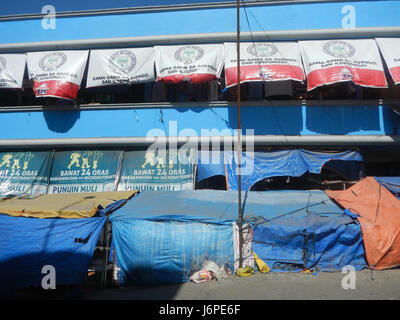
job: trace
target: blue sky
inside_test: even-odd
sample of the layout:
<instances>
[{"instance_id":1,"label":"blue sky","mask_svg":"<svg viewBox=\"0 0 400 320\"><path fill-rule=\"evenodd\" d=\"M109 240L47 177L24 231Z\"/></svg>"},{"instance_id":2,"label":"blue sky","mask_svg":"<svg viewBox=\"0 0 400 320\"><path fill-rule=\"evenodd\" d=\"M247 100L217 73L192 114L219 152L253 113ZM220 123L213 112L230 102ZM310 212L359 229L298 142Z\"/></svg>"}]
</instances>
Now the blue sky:
<instances>
[{"instance_id":1,"label":"blue sky","mask_svg":"<svg viewBox=\"0 0 400 320\"><path fill-rule=\"evenodd\" d=\"M22 0L18 0L7 6L1 6L0 11L0 15L28 14L31 13L41 13L43 5L53 5L57 12L101 9L120 8L130 7L149 6L183 4L194 3L204 3L232 1L234 0Z\"/></svg>"}]
</instances>

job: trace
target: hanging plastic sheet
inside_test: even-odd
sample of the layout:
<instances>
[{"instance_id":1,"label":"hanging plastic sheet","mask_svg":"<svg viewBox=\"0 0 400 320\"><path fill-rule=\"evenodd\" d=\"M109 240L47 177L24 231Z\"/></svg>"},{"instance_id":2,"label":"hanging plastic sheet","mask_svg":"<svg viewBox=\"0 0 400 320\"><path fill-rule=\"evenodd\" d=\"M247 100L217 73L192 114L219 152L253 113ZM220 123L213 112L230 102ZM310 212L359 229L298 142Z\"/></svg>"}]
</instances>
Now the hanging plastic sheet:
<instances>
[{"instance_id":1,"label":"hanging plastic sheet","mask_svg":"<svg viewBox=\"0 0 400 320\"><path fill-rule=\"evenodd\" d=\"M123 153L122 151L111 151L88 150L84 151L61 151L55 152L52 167L49 190L48 193L64 193L87 192L103 192L116 191L119 176Z\"/></svg>"},{"instance_id":2,"label":"hanging plastic sheet","mask_svg":"<svg viewBox=\"0 0 400 320\"><path fill-rule=\"evenodd\" d=\"M91 50L88 69L87 83L87 87L93 87L117 84L130 83L139 83L155 81L154 66L154 50L153 46L148 48L133 48L119 49L97 50Z\"/></svg>"},{"instance_id":3,"label":"hanging plastic sheet","mask_svg":"<svg viewBox=\"0 0 400 320\"><path fill-rule=\"evenodd\" d=\"M299 47L297 42L258 42L256 43L250 42L240 44L240 82L266 81L289 80L303 81L305 77L303 69ZM236 43L224 43L225 61L225 73L226 87L230 87L237 84L237 52Z\"/></svg>"},{"instance_id":4,"label":"hanging plastic sheet","mask_svg":"<svg viewBox=\"0 0 400 320\"><path fill-rule=\"evenodd\" d=\"M41 287L43 278L48 274L41 271L45 265L54 267L56 274L56 286L78 284L82 284L87 274L88 267L101 231L106 219L105 217L80 219L42 219L19 217L12 217L0 214L0 296L9 297L15 290L30 287Z\"/></svg>"},{"instance_id":5,"label":"hanging plastic sheet","mask_svg":"<svg viewBox=\"0 0 400 320\"><path fill-rule=\"evenodd\" d=\"M395 84L399 84L400 82L400 38L375 38L376 41L388 67L391 76Z\"/></svg>"},{"instance_id":6,"label":"hanging plastic sheet","mask_svg":"<svg viewBox=\"0 0 400 320\"><path fill-rule=\"evenodd\" d=\"M220 78L224 63L224 48L222 44L198 44L194 45L159 46L155 46L155 65L158 81L161 81L169 83L178 83L184 81L188 81L192 83L199 83L211 81L211 80Z\"/></svg>"},{"instance_id":7,"label":"hanging plastic sheet","mask_svg":"<svg viewBox=\"0 0 400 320\"><path fill-rule=\"evenodd\" d=\"M342 206L358 216L361 227L365 249L366 258L370 267L376 269L383 269L392 268L400 265L400 201L388 190L383 185L379 183L372 177L367 177L350 188L343 191L337 191L327 190L326 194Z\"/></svg>"},{"instance_id":8,"label":"hanging plastic sheet","mask_svg":"<svg viewBox=\"0 0 400 320\"><path fill-rule=\"evenodd\" d=\"M0 88L22 88L23 79L26 63L26 54L0 54Z\"/></svg>"},{"instance_id":9,"label":"hanging plastic sheet","mask_svg":"<svg viewBox=\"0 0 400 320\"><path fill-rule=\"evenodd\" d=\"M25 196L30 197L48 193L47 192L51 168L52 152L33 152L27 151L25 152L4 152L0 153L0 197Z\"/></svg>"},{"instance_id":10,"label":"hanging plastic sheet","mask_svg":"<svg viewBox=\"0 0 400 320\"><path fill-rule=\"evenodd\" d=\"M81 83L87 60L89 51L87 50L82 51L75 50L71 51L59 51L37 52L31 52L27 53L27 62L29 78L34 81L34 85L33 89L36 97L53 97L73 100L75 99L80 88Z\"/></svg>"},{"instance_id":11,"label":"hanging plastic sheet","mask_svg":"<svg viewBox=\"0 0 400 320\"><path fill-rule=\"evenodd\" d=\"M357 151L348 151L336 153L320 152L309 151L301 149L295 149L293 150L288 150L269 152L243 152L241 158L242 190L249 190L256 182L268 177L281 176L288 176L297 177L302 175L308 171L311 173L320 173L323 166L331 160L354 161L363 162L362 156ZM199 162L197 170L197 181L215 175L227 175L227 178L230 190L238 190L237 173L237 152L227 151L220 154L219 159L220 163L207 165L202 156L203 150L199 154ZM221 165L222 160L226 165L226 169ZM363 171L359 169L359 174L362 175ZM336 166L338 170L341 167Z\"/></svg>"},{"instance_id":12,"label":"hanging plastic sheet","mask_svg":"<svg viewBox=\"0 0 400 320\"><path fill-rule=\"evenodd\" d=\"M361 86L379 88L386 88L387 84L381 59L377 45L374 39L355 39L351 40L337 40L299 41L300 48L305 69L307 76L307 90L311 90L317 87L334 83L349 81Z\"/></svg>"},{"instance_id":13,"label":"hanging plastic sheet","mask_svg":"<svg viewBox=\"0 0 400 320\"><path fill-rule=\"evenodd\" d=\"M204 180L213 176L221 175L226 177L226 170L224 156L224 151L198 151L197 175L197 182Z\"/></svg>"},{"instance_id":14,"label":"hanging plastic sheet","mask_svg":"<svg viewBox=\"0 0 400 320\"><path fill-rule=\"evenodd\" d=\"M193 189L194 179L194 173L193 162L189 152L180 158L178 155L178 150L168 149L170 150L163 150L159 149L155 150L150 149L145 151L133 151L125 152L123 164L121 172L121 177L118 186L118 191L129 190L136 190L143 191L147 190L158 191L176 191L188 189Z\"/></svg>"}]
</instances>

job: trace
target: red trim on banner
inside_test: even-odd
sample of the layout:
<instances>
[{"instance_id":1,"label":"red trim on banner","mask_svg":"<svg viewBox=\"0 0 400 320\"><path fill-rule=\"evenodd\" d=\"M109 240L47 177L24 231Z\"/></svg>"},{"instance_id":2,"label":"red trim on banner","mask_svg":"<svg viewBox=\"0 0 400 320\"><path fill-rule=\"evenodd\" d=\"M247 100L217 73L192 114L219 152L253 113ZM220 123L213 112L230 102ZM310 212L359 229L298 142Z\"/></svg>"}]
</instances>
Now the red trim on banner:
<instances>
[{"instance_id":1,"label":"red trim on banner","mask_svg":"<svg viewBox=\"0 0 400 320\"><path fill-rule=\"evenodd\" d=\"M363 86L372 87L387 87L387 84L385 76L384 71L368 69L352 68L344 66L338 66L325 69L321 69L315 70L311 72L307 75L308 91L325 84L329 84L346 81L351 81L356 84Z\"/></svg>"},{"instance_id":2,"label":"red trim on banner","mask_svg":"<svg viewBox=\"0 0 400 320\"><path fill-rule=\"evenodd\" d=\"M34 85L33 89L36 97L54 97L73 100L75 99L80 88L80 86L76 84L70 82L58 80L51 80L47 81L40 82L34 81Z\"/></svg>"},{"instance_id":3,"label":"red trim on banner","mask_svg":"<svg viewBox=\"0 0 400 320\"><path fill-rule=\"evenodd\" d=\"M165 83L174 83L174 84L182 82L187 81L191 83L202 83L211 81L217 78L216 75L212 74L197 74L187 75L175 74L177 75L173 75L164 77L159 77L157 81L161 81Z\"/></svg>"},{"instance_id":4,"label":"red trim on banner","mask_svg":"<svg viewBox=\"0 0 400 320\"><path fill-rule=\"evenodd\" d=\"M283 65L251 65L247 66L240 66L240 82L253 81L259 81L282 80L293 80L304 81L304 74L302 68L297 66ZM225 73L226 87L232 86L237 84L237 67L231 67L225 69ZM263 78L262 73L264 76Z\"/></svg>"},{"instance_id":5,"label":"red trim on banner","mask_svg":"<svg viewBox=\"0 0 400 320\"><path fill-rule=\"evenodd\" d=\"M390 68L390 73L395 84L399 84L400 82L400 66L398 67L396 67Z\"/></svg>"}]
</instances>

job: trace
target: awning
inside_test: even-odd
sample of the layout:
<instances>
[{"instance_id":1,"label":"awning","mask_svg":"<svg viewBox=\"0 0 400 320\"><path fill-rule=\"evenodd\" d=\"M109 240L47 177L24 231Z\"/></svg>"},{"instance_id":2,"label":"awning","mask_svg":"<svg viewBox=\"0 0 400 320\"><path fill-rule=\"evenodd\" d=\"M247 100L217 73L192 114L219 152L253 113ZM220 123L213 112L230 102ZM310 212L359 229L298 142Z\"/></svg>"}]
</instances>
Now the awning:
<instances>
[{"instance_id":1,"label":"awning","mask_svg":"<svg viewBox=\"0 0 400 320\"><path fill-rule=\"evenodd\" d=\"M154 47L149 47L147 48L133 48L119 49L97 50L91 50L88 69L87 83L87 87L93 87L127 83L138 83L155 81L154 64Z\"/></svg>"},{"instance_id":2,"label":"awning","mask_svg":"<svg viewBox=\"0 0 400 320\"><path fill-rule=\"evenodd\" d=\"M207 82L220 77L223 68L224 52L224 48L222 44L200 44L196 45L170 46L155 46L155 66L157 74L157 80L169 83L178 83L184 81L188 81L192 83L198 83Z\"/></svg>"},{"instance_id":3,"label":"awning","mask_svg":"<svg viewBox=\"0 0 400 320\"><path fill-rule=\"evenodd\" d=\"M387 84L382 63L377 45L374 39L358 39L356 40L335 40L313 41L299 41L300 48L305 69L307 74L308 90L324 85L340 82L351 81L356 84L367 87L383 88L387 87Z\"/></svg>"},{"instance_id":4,"label":"awning","mask_svg":"<svg viewBox=\"0 0 400 320\"><path fill-rule=\"evenodd\" d=\"M387 65L390 73L395 84L400 84L400 38L376 38L376 41L382 54Z\"/></svg>"},{"instance_id":5,"label":"awning","mask_svg":"<svg viewBox=\"0 0 400 320\"><path fill-rule=\"evenodd\" d=\"M141 193L117 211L110 216L110 221L133 219L142 219L164 221L174 220L181 221L190 221L221 223L230 223L238 219L238 196L237 191L205 190L184 190L179 192L164 192L158 191ZM302 191L288 190L290 191L242 192L243 215L247 220L259 216L274 218L284 215L297 216L305 216L309 210L319 214L343 214L342 210L330 200L322 190Z\"/></svg>"},{"instance_id":6,"label":"awning","mask_svg":"<svg viewBox=\"0 0 400 320\"><path fill-rule=\"evenodd\" d=\"M335 191L327 190L326 194L352 213L358 215L358 219L361 225L366 256L368 264L371 268L380 269L392 268L400 265L400 201L389 191L372 177L367 177L347 190L343 191Z\"/></svg>"},{"instance_id":7,"label":"awning","mask_svg":"<svg viewBox=\"0 0 400 320\"><path fill-rule=\"evenodd\" d=\"M34 80L34 85L33 89L36 97L54 97L73 100L75 99L79 90L87 61L89 50L83 51L59 51L37 52L31 52L27 53L27 60L29 79Z\"/></svg>"},{"instance_id":8,"label":"awning","mask_svg":"<svg viewBox=\"0 0 400 320\"><path fill-rule=\"evenodd\" d=\"M26 61L26 54L2 54L0 57L0 88L22 88L23 78L25 69Z\"/></svg>"},{"instance_id":9,"label":"awning","mask_svg":"<svg viewBox=\"0 0 400 320\"><path fill-rule=\"evenodd\" d=\"M242 165L241 173L242 177L242 190L249 190L256 182L268 177L281 176L286 176L299 177L308 171L311 173L319 174L326 163L331 160L356 161L363 161L362 155L355 151L348 151L336 153L320 152L310 151L302 149L295 149L293 150L288 150L269 152L243 152L241 157ZM237 173L237 152L228 151L217 153L220 161L219 164L212 164L211 160L212 154L209 154L209 160L204 156L203 151L199 153L199 158L197 172L197 182L215 175L222 175L227 176L230 190L238 190Z\"/></svg>"},{"instance_id":10,"label":"awning","mask_svg":"<svg viewBox=\"0 0 400 320\"><path fill-rule=\"evenodd\" d=\"M0 201L0 213L16 217L54 218L87 218L92 217L102 209L115 202L125 199L129 199L138 193L137 191L126 191L122 192L108 192L88 193L54 194L42 195L31 199L17 198L9 199Z\"/></svg>"},{"instance_id":11,"label":"awning","mask_svg":"<svg viewBox=\"0 0 400 320\"><path fill-rule=\"evenodd\" d=\"M266 81L289 80L303 81L305 79L298 42L260 42L254 43L250 42L248 43L241 43L240 48L240 82ZM237 84L237 48L235 43L224 43L225 61L225 77L226 87L230 87Z\"/></svg>"}]
</instances>

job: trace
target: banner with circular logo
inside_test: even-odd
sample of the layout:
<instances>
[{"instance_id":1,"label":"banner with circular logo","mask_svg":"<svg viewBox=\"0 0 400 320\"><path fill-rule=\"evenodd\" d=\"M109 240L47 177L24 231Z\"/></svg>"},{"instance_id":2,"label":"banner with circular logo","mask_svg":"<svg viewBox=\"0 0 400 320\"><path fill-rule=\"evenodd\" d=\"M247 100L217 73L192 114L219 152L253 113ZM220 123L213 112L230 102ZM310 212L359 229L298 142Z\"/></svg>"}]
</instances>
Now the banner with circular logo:
<instances>
[{"instance_id":1,"label":"banner with circular logo","mask_svg":"<svg viewBox=\"0 0 400 320\"><path fill-rule=\"evenodd\" d=\"M33 52L27 53L27 61L29 78L35 81L33 89L36 97L53 97L74 100L79 90L86 64L88 55L88 50L84 51L63 51L41 52Z\"/></svg>"},{"instance_id":2,"label":"banner with circular logo","mask_svg":"<svg viewBox=\"0 0 400 320\"><path fill-rule=\"evenodd\" d=\"M372 39L358 39L356 40L335 40L313 41L299 41L300 48L303 61L307 76L308 91L320 86L339 82L350 81L358 85L368 87L383 88L387 87L387 84L382 63L376 42Z\"/></svg>"},{"instance_id":3,"label":"banner with circular logo","mask_svg":"<svg viewBox=\"0 0 400 320\"><path fill-rule=\"evenodd\" d=\"M23 195L30 196L35 196L47 193L51 167L52 157L52 152L35 152L26 151L22 152L4 152L0 153L0 197L14 195L19 196Z\"/></svg>"},{"instance_id":4,"label":"banner with circular logo","mask_svg":"<svg viewBox=\"0 0 400 320\"><path fill-rule=\"evenodd\" d=\"M0 88L22 88L23 78L25 69L26 61L26 54L0 54Z\"/></svg>"},{"instance_id":5,"label":"banner with circular logo","mask_svg":"<svg viewBox=\"0 0 400 320\"><path fill-rule=\"evenodd\" d=\"M154 47L149 47L147 48L111 49L109 50L91 50L89 61L87 83L87 87L94 87L118 84L131 83L139 83L155 81L154 64Z\"/></svg>"},{"instance_id":6,"label":"banner with circular logo","mask_svg":"<svg viewBox=\"0 0 400 320\"><path fill-rule=\"evenodd\" d=\"M223 66L224 48L222 44L203 44L199 45L187 45L165 46L155 46L155 64L157 75L157 80L169 83L178 83L183 81L187 81L193 83L200 83L207 82L220 77Z\"/></svg>"},{"instance_id":7,"label":"banner with circular logo","mask_svg":"<svg viewBox=\"0 0 400 320\"><path fill-rule=\"evenodd\" d=\"M400 84L400 38L376 38L376 41L382 54L387 65L390 73L395 84Z\"/></svg>"},{"instance_id":8,"label":"banner with circular logo","mask_svg":"<svg viewBox=\"0 0 400 320\"><path fill-rule=\"evenodd\" d=\"M260 42L252 43L240 43L240 82L267 81L289 80L304 81L305 79L299 48L297 42L284 42L280 43L264 42ZM236 43L224 43L225 61L225 75L226 87L230 87L237 84L237 50Z\"/></svg>"}]
</instances>

